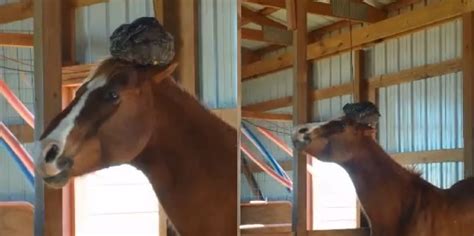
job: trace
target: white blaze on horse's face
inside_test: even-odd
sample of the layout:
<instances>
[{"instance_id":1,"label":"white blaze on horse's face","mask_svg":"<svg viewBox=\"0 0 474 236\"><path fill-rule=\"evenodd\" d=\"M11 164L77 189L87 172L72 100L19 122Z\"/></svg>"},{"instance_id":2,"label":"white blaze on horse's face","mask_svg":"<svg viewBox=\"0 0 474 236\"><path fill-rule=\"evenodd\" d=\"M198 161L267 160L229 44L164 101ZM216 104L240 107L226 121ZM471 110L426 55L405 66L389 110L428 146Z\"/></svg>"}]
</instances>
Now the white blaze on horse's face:
<instances>
[{"instance_id":1,"label":"white blaze on horse's face","mask_svg":"<svg viewBox=\"0 0 474 236\"><path fill-rule=\"evenodd\" d=\"M313 131L318 128L327 123L328 122L313 122L315 123L310 123L299 125L293 128L292 137L292 141L295 148L300 150L304 148L309 144L311 143L312 139L311 135L315 132Z\"/></svg>"},{"instance_id":2,"label":"white blaze on horse's face","mask_svg":"<svg viewBox=\"0 0 474 236\"><path fill-rule=\"evenodd\" d=\"M58 175L65 170L65 168L70 168L68 160L62 161L57 158L62 155L69 135L75 124L77 118L83 109L86 102L90 94L94 91L106 85L107 80L104 76L100 76L91 80L85 85L86 87L85 91L79 98L69 111L52 131L46 136L39 140L38 148L40 152L36 161L37 170L43 177L54 176Z\"/></svg>"}]
</instances>

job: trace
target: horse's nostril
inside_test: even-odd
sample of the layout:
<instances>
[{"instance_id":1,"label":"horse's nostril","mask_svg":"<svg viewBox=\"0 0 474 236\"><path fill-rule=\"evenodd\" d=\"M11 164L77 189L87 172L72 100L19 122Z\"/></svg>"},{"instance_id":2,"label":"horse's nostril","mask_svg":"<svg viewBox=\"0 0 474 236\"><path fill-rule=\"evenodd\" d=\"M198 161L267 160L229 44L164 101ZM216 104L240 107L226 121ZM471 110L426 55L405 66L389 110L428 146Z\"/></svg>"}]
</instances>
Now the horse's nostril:
<instances>
[{"instance_id":1,"label":"horse's nostril","mask_svg":"<svg viewBox=\"0 0 474 236\"><path fill-rule=\"evenodd\" d=\"M54 161L59 152L59 148L58 146L53 144L48 151L45 157L45 161L48 163Z\"/></svg>"},{"instance_id":2,"label":"horse's nostril","mask_svg":"<svg viewBox=\"0 0 474 236\"><path fill-rule=\"evenodd\" d=\"M68 169L72 167L73 164L73 160L72 160L68 158L59 158L57 162L57 167L62 170Z\"/></svg>"},{"instance_id":3,"label":"horse's nostril","mask_svg":"<svg viewBox=\"0 0 474 236\"><path fill-rule=\"evenodd\" d=\"M307 141L311 141L311 137L307 134L306 133L303 137L304 140Z\"/></svg>"},{"instance_id":4,"label":"horse's nostril","mask_svg":"<svg viewBox=\"0 0 474 236\"><path fill-rule=\"evenodd\" d=\"M301 128L298 132L302 134L308 132L308 128Z\"/></svg>"}]
</instances>

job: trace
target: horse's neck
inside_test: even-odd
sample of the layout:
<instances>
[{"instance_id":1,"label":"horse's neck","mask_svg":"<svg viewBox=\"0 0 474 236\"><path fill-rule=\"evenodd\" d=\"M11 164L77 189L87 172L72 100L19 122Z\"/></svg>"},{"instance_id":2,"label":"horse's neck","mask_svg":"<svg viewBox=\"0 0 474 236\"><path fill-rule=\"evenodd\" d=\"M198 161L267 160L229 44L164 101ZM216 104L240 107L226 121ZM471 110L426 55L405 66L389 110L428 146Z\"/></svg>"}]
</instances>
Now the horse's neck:
<instances>
[{"instance_id":1,"label":"horse's neck","mask_svg":"<svg viewBox=\"0 0 474 236\"><path fill-rule=\"evenodd\" d=\"M342 165L346 170L352 179L360 201L369 220L372 228L373 235L396 235L400 233L395 231L403 227L404 221L408 220L420 196L419 187L420 182L415 175L396 163L380 146L373 141L367 139L359 146L360 150L356 152L351 160Z\"/></svg>"},{"instance_id":2,"label":"horse's neck","mask_svg":"<svg viewBox=\"0 0 474 236\"><path fill-rule=\"evenodd\" d=\"M146 150L133 163L147 175L163 207L178 230L184 235L193 230L192 234L221 235L236 234L237 180L237 141L236 130L212 114L190 95L185 92L170 80L165 80L154 87L157 127Z\"/></svg>"}]
</instances>

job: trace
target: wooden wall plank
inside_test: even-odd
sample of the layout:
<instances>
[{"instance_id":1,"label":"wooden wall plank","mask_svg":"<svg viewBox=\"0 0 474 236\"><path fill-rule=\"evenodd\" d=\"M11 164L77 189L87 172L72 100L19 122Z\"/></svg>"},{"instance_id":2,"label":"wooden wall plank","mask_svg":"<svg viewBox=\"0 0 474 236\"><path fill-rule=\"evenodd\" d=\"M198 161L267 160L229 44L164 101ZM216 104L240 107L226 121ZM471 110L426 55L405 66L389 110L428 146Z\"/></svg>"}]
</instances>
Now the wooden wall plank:
<instances>
[{"instance_id":1,"label":"wooden wall plank","mask_svg":"<svg viewBox=\"0 0 474 236\"><path fill-rule=\"evenodd\" d=\"M60 112L62 107L61 92L61 75L62 59L61 46L61 33L62 1L56 0L34 0L34 19L34 56L35 61L34 65L35 77L35 136L37 140L47 124ZM37 176L35 191L36 196L35 211L35 236L59 236L63 235L63 224L62 220L63 200L63 191L44 187L42 179Z\"/></svg>"},{"instance_id":2,"label":"wooden wall plank","mask_svg":"<svg viewBox=\"0 0 474 236\"><path fill-rule=\"evenodd\" d=\"M180 83L185 89L187 91L192 94L196 94L197 88L197 48L198 48L197 41L197 5L198 1L192 0L175 0L173 1L163 1L163 9L164 14L163 19L163 24L167 31L169 31L175 38L175 44L176 56L178 63L178 67L175 73L175 75Z\"/></svg>"},{"instance_id":3,"label":"wooden wall plank","mask_svg":"<svg viewBox=\"0 0 474 236\"><path fill-rule=\"evenodd\" d=\"M10 33L9 33L0 33L0 46L13 47L33 47L33 35L31 34Z\"/></svg>"},{"instance_id":4,"label":"wooden wall plank","mask_svg":"<svg viewBox=\"0 0 474 236\"><path fill-rule=\"evenodd\" d=\"M258 112L252 111L242 110L242 117L246 118L255 119L265 120L282 121L292 121L293 117L291 114L280 114L274 113Z\"/></svg>"},{"instance_id":5,"label":"wooden wall plank","mask_svg":"<svg viewBox=\"0 0 474 236\"><path fill-rule=\"evenodd\" d=\"M472 176L474 176L474 67L473 69L474 61L474 46L473 42L474 38L474 12L470 12L463 15L463 58L462 62L463 80L463 117L464 153L464 168L465 178Z\"/></svg>"}]
</instances>

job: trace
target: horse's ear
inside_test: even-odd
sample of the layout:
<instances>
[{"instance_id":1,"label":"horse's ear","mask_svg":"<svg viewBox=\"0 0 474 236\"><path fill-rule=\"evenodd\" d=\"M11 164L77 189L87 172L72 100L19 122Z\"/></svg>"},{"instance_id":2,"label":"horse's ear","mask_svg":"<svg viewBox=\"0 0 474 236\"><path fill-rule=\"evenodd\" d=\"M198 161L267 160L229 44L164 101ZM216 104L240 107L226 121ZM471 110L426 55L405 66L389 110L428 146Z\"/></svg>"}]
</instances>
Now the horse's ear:
<instances>
[{"instance_id":1,"label":"horse's ear","mask_svg":"<svg viewBox=\"0 0 474 236\"><path fill-rule=\"evenodd\" d=\"M166 78L171 76L171 75L176 69L179 63L175 62L173 63L172 63L167 67L163 70L161 70L152 77L153 81L157 83L158 83L162 80Z\"/></svg>"}]
</instances>

